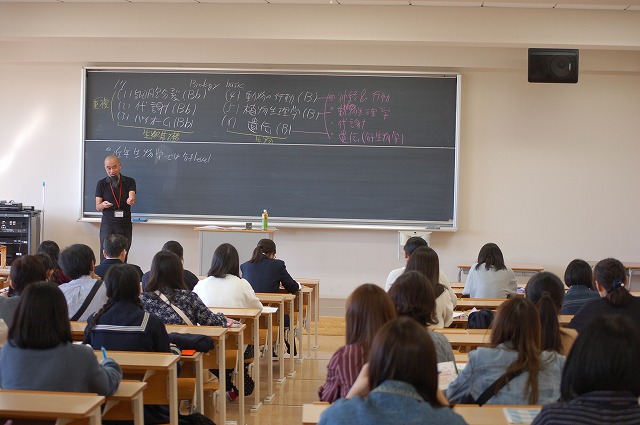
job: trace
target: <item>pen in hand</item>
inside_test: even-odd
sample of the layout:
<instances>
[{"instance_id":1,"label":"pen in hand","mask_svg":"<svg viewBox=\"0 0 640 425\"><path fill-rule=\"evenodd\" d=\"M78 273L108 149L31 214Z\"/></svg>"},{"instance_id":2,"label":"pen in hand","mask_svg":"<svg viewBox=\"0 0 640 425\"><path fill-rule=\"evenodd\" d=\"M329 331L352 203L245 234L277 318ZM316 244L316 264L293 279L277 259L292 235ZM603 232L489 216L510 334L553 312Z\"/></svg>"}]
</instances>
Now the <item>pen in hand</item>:
<instances>
[{"instance_id":1,"label":"pen in hand","mask_svg":"<svg viewBox=\"0 0 640 425\"><path fill-rule=\"evenodd\" d=\"M101 349L103 356L104 360L105 359L107 358L107 354L106 350L102 345Z\"/></svg>"}]
</instances>

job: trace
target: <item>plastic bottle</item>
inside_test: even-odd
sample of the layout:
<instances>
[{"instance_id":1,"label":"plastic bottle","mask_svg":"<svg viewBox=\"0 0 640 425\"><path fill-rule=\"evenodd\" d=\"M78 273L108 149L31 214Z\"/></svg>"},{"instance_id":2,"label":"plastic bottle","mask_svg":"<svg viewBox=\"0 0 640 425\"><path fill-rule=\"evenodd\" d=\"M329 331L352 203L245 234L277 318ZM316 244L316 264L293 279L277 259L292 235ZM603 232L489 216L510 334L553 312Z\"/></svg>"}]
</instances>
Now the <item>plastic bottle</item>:
<instances>
[{"instance_id":1,"label":"plastic bottle","mask_svg":"<svg viewBox=\"0 0 640 425\"><path fill-rule=\"evenodd\" d=\"M268 213L266 209L264 209L262 215L262 228L263 230L267 230L268 228Z\"/></svg>"}]
</instances>

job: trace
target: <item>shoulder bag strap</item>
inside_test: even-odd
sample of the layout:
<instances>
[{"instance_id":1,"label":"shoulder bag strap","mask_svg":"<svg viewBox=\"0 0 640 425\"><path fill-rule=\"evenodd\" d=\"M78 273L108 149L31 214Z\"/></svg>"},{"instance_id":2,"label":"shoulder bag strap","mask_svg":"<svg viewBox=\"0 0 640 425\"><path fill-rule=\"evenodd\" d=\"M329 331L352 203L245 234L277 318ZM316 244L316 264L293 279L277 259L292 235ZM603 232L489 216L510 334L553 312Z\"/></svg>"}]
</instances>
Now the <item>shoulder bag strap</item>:
<instances>
[{"instance_id":1,"label":"shoulder bag strap","mask_svg":"<svg viewBox=\"0 0 640 425\"><path fill-rule=\"evenodd\" d=\"M483 405L493 397L503 387L510 381L524 372L526 371L524 369L519 371L506 374L506 373L501 376L488 387L478 398L475 403L481 406Z\"/></svg>"},{"instance_id":2,"label":"shoulder bag strap","mask_svg":"<svg viewBox=\"0 0 640 425\"><path fill-rule=\"evenodd\" d=\"M159 296L162 301L163 301L171 307L182 319L187 325L193 326L193 323L191 321L182 310L170 302L170 300L163 294L159 291L155 291L155 294Z\"/></svg>"},{"instance_id":3,"label":"shoulder bag strap","mask_svg":"<svg viewBox=\"0 0 640 425\"><path fill-rule=\"evenodd\" d=\"M80 307L74 315L69 319L72 321L77 321L84 313L95 296L99 288L103 282L102 280L97 280L89 293Z\"/></svg>"}]
</instances>

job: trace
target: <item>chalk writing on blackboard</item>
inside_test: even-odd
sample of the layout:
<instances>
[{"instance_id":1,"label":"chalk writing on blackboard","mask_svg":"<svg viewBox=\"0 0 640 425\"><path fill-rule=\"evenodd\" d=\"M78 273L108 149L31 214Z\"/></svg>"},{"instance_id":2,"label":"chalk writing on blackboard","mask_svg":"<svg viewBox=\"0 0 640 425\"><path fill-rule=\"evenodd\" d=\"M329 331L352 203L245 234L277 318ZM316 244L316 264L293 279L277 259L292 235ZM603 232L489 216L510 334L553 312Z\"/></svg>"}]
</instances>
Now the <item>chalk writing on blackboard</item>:
<instances>
[{"instance_id":1,"label":"chalk writing on blackboard","mask_svg":"<svg viewBox=\"0 0 640 425\"><path fill-rule=\"evenodd\" d=\"M158 148L140 148L136 147L130 148L126 146L119 146L114 149L108 146L105 150L107 155L114 155L119 158L136 159L146 159L158 161L167 161L165 162L178 161L187 163L204 164L210 163L212 159L212 154L207 154L203 155L195 151L169 152L160 147Z\"/></svg>"}]
</instances>

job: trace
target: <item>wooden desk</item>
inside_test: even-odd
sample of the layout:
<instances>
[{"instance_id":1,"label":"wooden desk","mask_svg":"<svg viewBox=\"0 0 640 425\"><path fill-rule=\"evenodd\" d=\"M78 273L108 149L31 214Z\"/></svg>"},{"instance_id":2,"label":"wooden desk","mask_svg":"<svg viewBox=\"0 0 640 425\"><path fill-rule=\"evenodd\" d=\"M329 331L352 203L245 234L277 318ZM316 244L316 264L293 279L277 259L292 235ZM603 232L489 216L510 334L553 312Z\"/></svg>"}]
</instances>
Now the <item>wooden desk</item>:
<instances>
[{"instance_id":1,"label":"wooden desk","mask_svg":"<svg viewBox=\"0 0 640 425\"><path fill-rule=\"evenodd\" d=\"M314 344L313 349L316 350L318 349L318 337L320 306L319 300L320 298L319 285L320 287L320 280L313 278L296 278L294 279L302 285L309 287L313 290L312 295L312 302L313 306L312 313L312 318L314 322L315 327L314 332Z\"/></svg>"},{"instance_id":2,"label":"wooden desk","mask_svg":"<svg viewBox=\"0 0 640 425\"><path fill-rule=\"evenodd\" d=\"M303 404L302 409L302 421L303 425L314 425L318 423L321 415L323 411L327 409L331 405L328 403L316 404Z\"/></svg>"},{"instance_id":3,"label":"wooden desk","mask_svg":"<svg viewBox=\"0 0 640 425\"><path fill-rule=\"evenodd\" d=\"M480 329L481 330L451 329L446 328L444 329L434 329L434 331L445 335L453 347L462 346L472 347L485 346L489 345L490 341L490 330Z\"/></svg>"},{"instance_id":4,"label":"wooden desk","mask_svg":"<svg viewBox=\"0 0 640 425\"><path fill-rule=\"evenodd\" d=\"M261 309L255 308L236 308L210 307L210 311L223 313L226 317L241 321L245 324L249 334L247 334L244 342L254 346L254 371L253 375L255 383L254 394L254 403L250 411L254 413L258 411L262 404L260 397L260 355L259 351L260 341L259 325L261 313ZM244 391L240 391L240 412L241 418L240 423L244 425ZM241 363L242 367L242 375L244 375L244 352L239 353L239 359L243 359ZM244 378L242 380L244 387Z\"/></svg>"},{"instance_id":5,"label":"wooden desk","mask_svg":"<svg viewBox=\"0 0 640 425\"><path fill-rule=\"evenodd\" d=\"M143 392L147 385L147 382L131 381L122 380L116 393L106 397L106 404L101 417L106 420L129 420L133 419L134 425L144 425L143 396Z\"/></svg>"},{"instance_id":6,"label":"wooden desk","mask_svg":"<svg viewBox=\"0 0 640 425\"><path fill-rule=\"evenodd\" d=\"M474 307L478 309L487 308L494 310L507 300L506 298L459 298L455 310L469 310Z\"/></svg>"},{"instance_id":7,"label":"wooden desk","mask_svg":"<svg viewBox=\"0 0 640 425\"><path fill-rule=\"evenodd\" d=\"M163 353L116 351L108 351L108 356L116 361L120 366L126 379L141 376L139 380L148 384L143 394L144 402L148 404L169 404L170 425L178 425L177 365L180 356L168 353ZM102 351L94 351L97 358L102 359Z\"/></svg>"},{"instance_id":8,"label":"wooden desk","mask_svg":"<svg viewBox=\"0 0 640 425\"><path fill-rule=\"evenodd\" d=\"M530 276L545 269L541 266L536 264L524 263L512 263L507 265L507 267L511 268L514 272L516 276ZM474 262L463 262L456 267L459 269L458 276L458 281L462 281L462 273L468 274L469 269L476 263ZM640 263L638 263L639 267L640 269Z\"/></svg>"},{"instance_id":9,"label":"wooden desk","mask_svg":"<svg viewBox=\"0 0 640 425\"><path fill-rule=\"evenodd\" d=\"M212 338L215 344L214 353L215 359L212 360L219 370L219 395L218 400L219 418L219 423L225 424L226 420L226 381L225 377L226 361L226 336L233 328L227 328L208 326L170 325L165 325L168 333L178 333L204 335ZM206 357L212 353L206 353L201 364L196 363L196 390L197 408L200 413L204 413L204 369L209 367ZM242 332L244 328L237 328L236 332L239 336L240 342L242 342ZM242 375L241 387L240 390L244 391L244 375Z\"/></svg>"},{"instance_id":10,"label":"wooden desk","mask_svg":"<svg viewBox=\"0 0 640 425\"><path fill-rule=\"evenodd\" d=\"M454 318L451 327L446 329L466 328L468 323L468 319L467 315L462 316ZM559 323L561 327L566 327L575 315L558 315Z\"/></svg>"},{"instance_id":11,"label":"wooden desk","mask_svg":"<svg viewBox=\"0 0 640 425\"><path fill-rule=\"evenodd\" d=\"M83 420L92 425L101 425L101 411L100 407L105 401L105 397L93 394L62 392L7 390L0 390L0 418L6 419L59 420L63 423L72 420Z\"/></svg>"},{"instance_id":12,"label":"wooden desk","mask_svg":"<svg viewBox=\"0 0 640 425\"><path fill-rule=\"evenodd\" d=\"M631 287L631 284L632 276L634 272L640 270L640 262L623 262L623 264L627 272L628 276L628 288L630 291Z\"/></svg>"},{"instance_id":13,"label":"wooden desk","mask_svg":"<svg viewBox=\"0 0 640 425\"><path fill-rule=\"evenodd\" d=\"M256 293L256 295L263 304L277 304L279 313L278 348L279 372L279 376L277 383L281 384L285 382L286 378L284 375L284 326L285 304L285 300L287 300L287 294L275 293ZM295 295L291 295L291 300L295 299ZM293 321L293 314L291 314L290 320Z\"/></svg>"},{"instance_id":14,"label":"wooden desk","mask_svg":"<svg viewBox=\"0 0 640 425\"><path fill-rule=\"evenodd\" d=\"M525 406L521 405L517 406L509 405L485 405L481 407L476 405L466 405L458 404L453 409L454 411L462 416L469 425L508 425L508 422L505 415L504 416L503 408L507 407L518 408L534 408L539 409L542 407L538 405Z\"/></svg>"}]
</instances>

